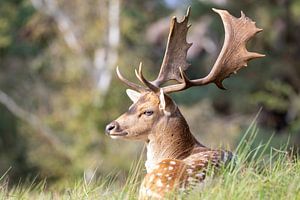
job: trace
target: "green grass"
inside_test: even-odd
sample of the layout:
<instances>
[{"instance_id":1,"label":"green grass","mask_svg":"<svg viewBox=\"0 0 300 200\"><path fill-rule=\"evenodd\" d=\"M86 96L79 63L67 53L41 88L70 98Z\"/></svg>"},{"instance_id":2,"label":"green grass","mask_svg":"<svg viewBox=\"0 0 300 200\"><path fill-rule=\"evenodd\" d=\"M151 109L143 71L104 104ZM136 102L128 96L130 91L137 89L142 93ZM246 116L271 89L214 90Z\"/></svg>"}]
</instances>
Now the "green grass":
<instances>
[{"instance_id":1,"label":"green grass","mask_svg":"<svg viewBox=\"0 0 300 200\"><path fill-rule=\"evenodd\" d=\"M293 200L300 199L300 160L293 152L289 152L286 143L279 149L275 149L270 146L271 139L265 144L261 144L255 147L253 145L258 132L254 123L248 129L236 150L237 156L234 163L230 163L227 167L222 169L215 177L209 178L205 183L198 187L193 189L189 194L179 195L179 198L190 199L231 199L243 200L252 199L286 199ZM33 183L28 186L21 185L10 188L6 185L6 174L0 178L0 199L97 199L137 199L139 185L142 178L143 165L142 158L134 163L131 172L124 185L120 185L112 178L102 178L97 180L87 181L83 180L68 184L55 189L47 186L47 181L42 182L37 184Z\"/></svg>"}]
</instances>

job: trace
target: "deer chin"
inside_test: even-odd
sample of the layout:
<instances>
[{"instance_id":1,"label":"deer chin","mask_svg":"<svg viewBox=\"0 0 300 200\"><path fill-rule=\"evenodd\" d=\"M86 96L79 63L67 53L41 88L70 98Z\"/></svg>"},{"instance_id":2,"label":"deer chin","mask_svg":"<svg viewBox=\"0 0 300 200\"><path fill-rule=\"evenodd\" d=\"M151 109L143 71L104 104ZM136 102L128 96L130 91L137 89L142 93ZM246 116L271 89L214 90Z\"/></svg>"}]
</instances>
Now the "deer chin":
<instances>
[{"instance_id":1,"label":"deer chin","mask_svg":"<svg viewBox=\"0 0 300 200\"><path fill-rule=\"evenodd\" d=\"M116 139L124 137L128 135L128 132L122 131L124 132L117 132L109 134L109 135L112 139Z\"/></svg>"}]
</instances>

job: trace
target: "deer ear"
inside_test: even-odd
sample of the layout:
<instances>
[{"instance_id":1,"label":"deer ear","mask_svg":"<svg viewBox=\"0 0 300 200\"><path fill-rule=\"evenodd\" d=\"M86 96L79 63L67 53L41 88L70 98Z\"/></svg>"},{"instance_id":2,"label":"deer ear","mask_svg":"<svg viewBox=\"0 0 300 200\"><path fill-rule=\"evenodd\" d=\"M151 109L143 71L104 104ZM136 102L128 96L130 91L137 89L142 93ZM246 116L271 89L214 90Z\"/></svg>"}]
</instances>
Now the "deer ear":
<instances>
[{"instance_id":1,"label":"deer ear","mask_svg":"<svg viewBox=\"0 0 300 200\"><path fill-rule=\"evenodd\" d=\"M137 102L141 95L139 92L129 89L127 89L126 92L128 96L131 100L132 101L135 103L136 102Z\"/></svg>"},{"instance_id":2,"label":"deer ear","mask_svg":"<svg viewBox=\"0 0 300 200\"><path fill-rule=\"evenodd\" d=\"M165 96L163 92L163 91L162 87L160 90L159 97L160 102L159 107L162 111L163 109L163 111L165 115L169 115L171 114L170 112L166 110L166 101Z\"/></svg>"},{"instance_id":3,"label":"deer ear","mask_svg":"<svg viewBox=\"0 0 300 200\"><path fill-rule=\"evenodd\" d=\"M166 108L166 104L164 94L162 89L160 89L159 98L160 102L159 107L160 109L165 110Z\"/></svg>"}]
</instances>

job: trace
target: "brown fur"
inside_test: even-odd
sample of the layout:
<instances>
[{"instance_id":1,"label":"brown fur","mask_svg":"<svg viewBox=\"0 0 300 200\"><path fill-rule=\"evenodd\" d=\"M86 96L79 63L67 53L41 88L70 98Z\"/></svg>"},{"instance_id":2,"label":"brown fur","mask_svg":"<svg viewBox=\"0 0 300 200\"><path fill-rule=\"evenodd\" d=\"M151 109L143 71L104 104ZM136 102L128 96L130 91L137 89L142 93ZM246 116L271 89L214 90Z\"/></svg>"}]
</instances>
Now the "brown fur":
<instances>
[{"instance_id":1,"label":"brown fur","mask_svg":"<svg viewBox=\"0 0 300 200\"><path fill-rule=\"evenodd\" d=\"M225 161L224 151L218 150L212 150L206 147L196 140L190 131L189 127L185 119L176 105L169 96L165 95L163 100L160 99L160 95L153 92L146 92L141 94L140 98L130 107L128 111L113 122L118 126L108 134L128 133L124 135L117 137L132 140L141 140L146 142L147 148L147 159L146 164L147 174L141 186L140 199L156 198L163 197L168 191L173 190L182 185L188 186L188 180L195 176L203 177L195 180L202 181L205 176L205 169L211 161L217 168L220 164L220 162ZM174 161L177 165L170 165L170 169L175 170L169 175L170 171L166 171L168 163L173 163ZM165 101L166 105L165 110L160 109L161 101ZM153 111L153 115L149 116L145 115L145 111ZM167 176L171 176L172 182L166 182ZM160 178L163 174L164 179ZM192 174L188 169L192 170Z\"/></svg>"}]
</instances>

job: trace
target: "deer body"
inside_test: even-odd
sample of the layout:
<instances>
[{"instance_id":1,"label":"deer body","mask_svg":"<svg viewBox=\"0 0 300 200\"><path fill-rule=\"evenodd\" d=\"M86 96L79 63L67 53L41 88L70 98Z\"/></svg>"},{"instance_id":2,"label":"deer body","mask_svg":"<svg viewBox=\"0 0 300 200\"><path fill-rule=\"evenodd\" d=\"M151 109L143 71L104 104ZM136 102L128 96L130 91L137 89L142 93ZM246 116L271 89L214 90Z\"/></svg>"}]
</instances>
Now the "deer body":
<instances>
[{"instance_id":1,"label":"deer body","mask_svg":"<svg viewBox=\"0 0 300 200\"><path fill-rule=\"evenodd\" d=\"M185 119L182 115L177 105L173 102L171 98L165 94L159 95L151 91L139 94L134 97L130 96L134 103L127 112L108 125L109 134L114 137L136 140L142 140L146 142L147 152L147 159L145 165L147 172L140 189L140 199L144 199L163 198L167 193L172 191L178 187L186 187L192 183L204 181L206 171L206 167L210 164L217 167L231 159L231 153L221 150L212 150L199 143L190 131L189 127ZM164 108L160 107L162 103L166 106ZM135 125L131 124L135 121Z\"/></svg>"},{"instance_id":2,"label":"deer body","mask_svg":"<svg viewBox=\"0 0 300 200\"><path fill-rule=\"evenodd\" d=\"M120 80L134 90L127 89L127 94L133 102L128 111L106 126L106 133L113 138L122 138L132 140L138 140L146 142L147 148L147 159L145 164L147 173L141 185L139 199L162 199L170 192L180 189L184 189L204 181L209 165L216 169L227 162L232 158L232 153L224 150L213 150L206 147L196 140L190 131L188 124L175 103L168 95L173 92L181 91L193 86L201 86L211 83L215 83L219 88L224 89L222 81L243 67L247 65L247 61L256 58L263 57L264 55L252 52L248 52L246 48L246 42L252 38L256 33L262 31L256 27L254 22L243 14L240 18L235 18L226 11L214 9L222 18L225 29L225 38L222 50L215 63L210 73L204 78L193 80L188 79L184 71L190 66L186 61L187 52L191 45L186 42L186 37L189 26L188 21L190 10L189 8L182 22L177 22L176 18L172 19L170 31L166 50L160 72L156 80L151 82L145 79L142 73L142 65L140 64L139 70L135 72L137 77L146 87L141 86L129 81L123 77L117 67L117 74ZM175 80L178 84L161 86L170 80Z\"/></svg>"},{"instance_id":3,"label":"deer body","mask_svg":"<svg viewBox=\"0 0 300 200\"><path fill-rule=\"evenodd\" d=\"M184 188L192 185L198 182L202 182L205 178L206 174L206 167L211 164L218 168L222 163L227 163L232 159L232 154L233 153L221 150L212 150L206 147L196 140L190 131L188 125L178 108L173 120L171 115L167 124L163 124L162 127L154 127L154 129L158 128L158 131L154 131L150 134L146 143L147 149L147 159L145 164L147 173L141 185L140 192L140 199L151 199L155 198L160 199L170 192L174 191L174 188L180 187Z\"/></svg>"}]
</instances>

